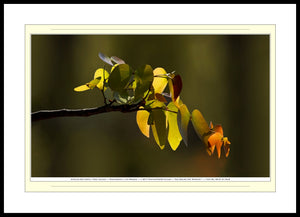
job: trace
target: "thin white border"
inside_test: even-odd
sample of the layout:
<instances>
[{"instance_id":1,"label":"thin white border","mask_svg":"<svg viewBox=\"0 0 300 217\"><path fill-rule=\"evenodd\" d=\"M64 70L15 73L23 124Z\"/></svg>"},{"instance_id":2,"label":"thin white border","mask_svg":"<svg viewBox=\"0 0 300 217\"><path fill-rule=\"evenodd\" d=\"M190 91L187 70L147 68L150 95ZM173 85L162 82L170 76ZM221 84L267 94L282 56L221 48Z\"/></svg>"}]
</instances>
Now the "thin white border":
<instances>
[{"instance_id":1,"label":"thin white border","mask_svg":"<svg viewBox=\"0 0 300 217\"><path fill-rule=\"evenodd\" d=\"M47 212L94 213L208 213L296 213L296 97L296 4L209 4L167 5L117 5L85 5L41 4L37 5L11 4L4 6L4 91L4 165L4 213L43 213ZM93 23L97 24L106 23L120 23L124 24L135 23L143 24L152 23L180 24L185 23L203 24L230 24L234 23L241 24L253 23L258 24L277 24L276 57L276 114L276 139L277 145L276 159L277 193L225 193L221 192L207 193L199 192L181 193L116 193L90 192L66 193L62 192L52 193L24 193L23 168L23 154L24 124L13 126L15 121L19 123L24 121L23 86L24 52L17 52L15 48L23 49L24 43L23 28L25 24L70 23ZM140 8L144 8L162 15L156 17L142 16ZM122 20L118 16L111 16L112 11L121 15L126 13ZM16 86L12 87L11 82L16 76L20 79L15 80ZM99 11L104 19L99 20ZM20 136L16 137L16 131ZM136 19L137 15L140 19Z\"/></svg>"}]
</instances>

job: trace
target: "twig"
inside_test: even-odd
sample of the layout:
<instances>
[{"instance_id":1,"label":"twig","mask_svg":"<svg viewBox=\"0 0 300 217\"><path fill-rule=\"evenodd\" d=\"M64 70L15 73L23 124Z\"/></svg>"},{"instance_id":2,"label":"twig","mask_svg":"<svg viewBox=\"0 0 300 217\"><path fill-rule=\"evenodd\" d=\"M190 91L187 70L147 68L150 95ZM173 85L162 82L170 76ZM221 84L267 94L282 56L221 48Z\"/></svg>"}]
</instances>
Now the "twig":
<instances>
[{"instance_id":1,"label":"twig","mask_svg":"<svg viewBox=\"0 0 300 217\"><path fill-rule=\"evenodd\" d=\"M36 121L41 120L59 117L70 117L72 116L85 117L102 113L110 112L115 111L119 111L125 113L137 111L139 110L139 107L143 105L143 102L138 102L140 103L129 105L125 105L127 104L121 105L112 106L109 104L107 104L103 106L94 108L76 109L70 109L50 110L42 110L35 112L31 113L31 118L32 122Z\"/></svg>"}]
</instances>

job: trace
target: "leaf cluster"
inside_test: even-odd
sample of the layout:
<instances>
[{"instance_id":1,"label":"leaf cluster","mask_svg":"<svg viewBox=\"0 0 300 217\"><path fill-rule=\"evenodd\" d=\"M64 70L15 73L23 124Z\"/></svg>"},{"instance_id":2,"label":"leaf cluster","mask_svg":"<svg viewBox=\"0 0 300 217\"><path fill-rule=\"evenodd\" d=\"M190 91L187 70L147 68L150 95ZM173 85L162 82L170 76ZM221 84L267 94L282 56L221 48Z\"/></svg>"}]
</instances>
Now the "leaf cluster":
<instances>
[{"instance_id":1,"label":"leaf cluster","mask_svg":"<svg viewBox=\"0 0 300 217\"><path fill-rule=\"evenodd\" d=\"M230 148L228 138L223 136L223 128L219 125L213 126L211 122L209 126L201 113L197 108L191 114L187 107L180 98L180 94L183 86L181 76L175 72L167 73L164 68L158 67L154 69L147 64L136 69L134 69L123 60L115 56L109 57L99 52L99 58L112 67L109 71L101 67L95 71L93 80L89 82L74 88L75 91L79 92L97 88L103 93L105 104L110 103L115 103L127 105L138 104L139 108L136 114L136 122L142 134L149 138L150 136L150 127L155 140L160 149L164 149L168 142L170 146L174 151L178 148L182 140L188 146L188 127L190 120L197 134L206 146L208 154L212 155L216 149L220 159L221 151L221 147L223 146L226 158L228 156ZM164 91L168 85L168 92Z\"/></svg>"}]
</instances>

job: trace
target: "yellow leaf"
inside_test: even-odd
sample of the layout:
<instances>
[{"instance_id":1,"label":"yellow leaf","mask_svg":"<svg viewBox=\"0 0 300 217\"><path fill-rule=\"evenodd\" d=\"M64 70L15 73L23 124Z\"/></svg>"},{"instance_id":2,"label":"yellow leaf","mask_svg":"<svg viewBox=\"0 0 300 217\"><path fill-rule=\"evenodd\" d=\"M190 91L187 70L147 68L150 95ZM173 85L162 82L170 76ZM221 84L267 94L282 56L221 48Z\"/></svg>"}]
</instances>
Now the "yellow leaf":
<instances>
[{"instance_id":1,"label":"yellow leaf","mask_svg":"<svg viewBox=\"0 0 300 217\"><path fill-rule=\"evenodd\" d=\"M159 75L162 77L154 77L153 82L152 84L154 89L155 93L162 93L164 90L168 82L168 80L165 75L167 74L165 70L163 68L159 67L153 70L153 74L154 76Z\"/></svg>"},{"instance_id":2,"label":"yellow leaf","mask_svg":"<svg viewBox=\"0 0 300 217\"><path fill-rule=\"evenodd\" d=\"M168 135L168 141L172 149L175 151L178 147L179 146L182 139L182 137L179 131L179 130L177 122L177 113L174 112L179 112L178 111L178 108L175 106L173 102L170 102L167 107L169 111L166 112L168 123L169 128ZM172 110L173 112L171 112Z\"/></svg>"},{"instance_id":3,"label":"yellow leaf","mask_svg":"<svg viewBox=\"0 0 300 217\"><path fill-rule=\"evenodd\" d=\"M150 103L148 105L149 107L154 108L161 108L165 106L166 105L162 102L156 99L152 100L147 102ZM147 103L146 101L146 105L147 107Z\"/></svg>"},{"instance_id":4,"label":"yellow leaf","mask_svg":"<svg viewBox=\"0 0 300 217\"><path fill-rule=\"evenodd\" d=\"M92 88L96 87L100 80L99 79L95 79L86 84L90 89L94 89Z\"/></svg>"},{"instance_id":5,"label":"yellow leaf","mask_svg":"<svg viewBox=\"0 0 300 217\"><path fill-rule=\"evenodd\" d=\"M98 68L94 74L94 79L98 78L100 80L99 83L97 84L97 88L100 88L98 89L103 90L103 87L105 91L106 88L104 88L104 79L107 79L109 77L109 73L105 70L103 68L99 68L99 70ZM100 76L100 79L99 78Z\"/></svg>"},{"instance_id":6,"label":"yellow leaf","mask_svg":"<svg viewBox=\"0 0 300 217\"><path fill-rule=\"evenodd\" d=\"M183 104L179 104L181 105L177 107L176 103L174 101L174 105L179 109L180 115L180 131L183 139L186 145L188 145L188 126L190 119L191 116L189 111L186 105L182 103Z\"/></svg>"},{"instance_id":7,"label":"yellow leaf","mask_svg":"<svg viewBox=\"0 0 300 217\"><path fill-rule=\"evenodd\" d=\"M174 101L174 89L173 84L171 79L169 79L168 82L170 94L172 101Z\"/></svg>"},{"instance_id":8,"label":"yellow leaf","mask_svg":"<svg viewBox=\"0 0 300 217\"><path fill-rule=\"evenodd\" d=\"M150 126L147 124L149 116L150 113L148 111L144 110L139 110L138 112L137 110L136 118L137 124L140 130L145 136L149 138L149 134Z\"/></svg>"},{"instance_id":9,"label":"yellow leaf","mask_svg":"<svg viewBox=\"0 0 300 217\"><path fill-rule=\"evenodd\" d=\"M179 97L175 100L177 101L173 101L175 106L179 109L180 106L184 104L183 103L181 99L180 100L180 96L177 96Z\"/></svg>"},{"instance_id":10,"label":"yellow leaf","mask_svg":"<svg viewBox=\"0 0 300 217\"><path fill-rule=\"evenodd\" d=\"M75 88L74 87L74 91L80 92L85 91L90 89L86 84L84 85L79 86Z\"/></svg>"},{"instance_id":11,"label":"yellow leaf","mask_svg":"<svg viewBox=\"0 0 300 217\"><path fill-rule=\"evenodd\" d=\"M115 68L116 67L121 64L116 64L112 66L111 71L112 72Z\"/></svg>"},{"instance_id":12,"label":"yellow leaf","mask_svg":"<svg viewBox=\"0 0 300 217\"><path fill-rule=\"evenodd\" d=\"M81 92L81 91L85 91L91 89L92 89L99 83L99 79L95 79L91 81L90 82L85 84L86 85L77 86L79 87L74 88L74 91Z\"/></svg>"}]
</instances>

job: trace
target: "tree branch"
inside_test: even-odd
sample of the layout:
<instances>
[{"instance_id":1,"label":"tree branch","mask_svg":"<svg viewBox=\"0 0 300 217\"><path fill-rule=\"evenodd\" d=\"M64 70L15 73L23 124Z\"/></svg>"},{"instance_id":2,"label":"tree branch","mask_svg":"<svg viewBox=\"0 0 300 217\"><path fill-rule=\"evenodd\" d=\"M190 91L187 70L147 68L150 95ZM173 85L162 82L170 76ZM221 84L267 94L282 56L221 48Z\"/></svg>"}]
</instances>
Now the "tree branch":
<instances>
[{"instance_id":1,"label":"tree branch","mask_svg":"<svg viewBox=\"0 0 300 217\"><path fill-rule=\"evenodd\" d=\"M35 121L53 118L60 117L68 117L72 116L85 117L102 113L110 112L115 111L119 111L125 113L131 112L138 111L140 106L144 105L144 101L135 104L129 105L123 104L125 105L120 105L112 106L109 104L107 104L103 106L94 108L76 109L70 109L50 110L42 110L35 112L31 113L31 118L32 122Z\"/></svg>"}]
</instances>

